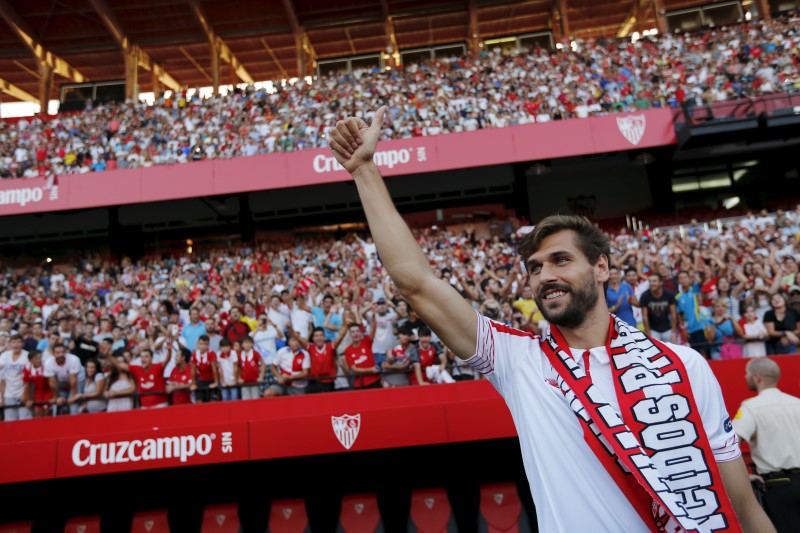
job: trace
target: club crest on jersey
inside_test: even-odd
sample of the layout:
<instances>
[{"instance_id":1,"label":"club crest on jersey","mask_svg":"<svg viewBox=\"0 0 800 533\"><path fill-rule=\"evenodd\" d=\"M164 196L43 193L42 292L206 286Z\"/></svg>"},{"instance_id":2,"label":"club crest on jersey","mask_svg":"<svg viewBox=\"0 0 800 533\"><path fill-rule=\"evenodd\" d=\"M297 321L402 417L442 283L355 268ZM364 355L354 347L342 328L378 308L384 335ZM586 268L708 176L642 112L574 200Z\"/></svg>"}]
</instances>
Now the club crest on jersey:
<instances>
[{"instance_id":1,"label":"club crest on jersey","mask_svg":"<svg viewBox=\"0 0 800 533\"><path fill-rule=\"evenodd\" d=\"M353 446L358 436L360 428L361 420L360 414L352 415L346 415L339 416L331 416L333 430L335 435L344 448L348 450Z\"/></svg>"},{"instance_id":2,"label":"club crest on jersey","mask_svg":"<svg viewBox=\"0 0 800 533\"><path fill-rule=\"evenodd\" d=\"M639 115L633 115L622 117L616 117L617 126L622 135L634 146L638 145L641 141L645 132L646 126L646 116L643 114Z\"/></svg>"}]
</instances>

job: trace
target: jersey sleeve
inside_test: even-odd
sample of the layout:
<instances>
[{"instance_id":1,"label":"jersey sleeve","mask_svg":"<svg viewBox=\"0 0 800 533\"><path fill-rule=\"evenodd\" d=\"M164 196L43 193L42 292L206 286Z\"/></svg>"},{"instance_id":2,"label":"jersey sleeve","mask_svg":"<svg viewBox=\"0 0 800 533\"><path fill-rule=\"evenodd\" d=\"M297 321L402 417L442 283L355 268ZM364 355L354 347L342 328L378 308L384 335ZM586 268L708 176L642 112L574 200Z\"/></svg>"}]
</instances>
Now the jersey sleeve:
<instances>
[{"instance_id":1,"label":"jersey sleeve","mask_svg":"<svg viewBox=\"0 0 800 533\"><path fill-rule=\"evenodd\" d=\"M303 351L304 355L304 356L302 364L302 368L303 370L312 368L311 367L311 362L309 353L307 351Z\"/></svg>"},{"instance_id":2,"label":"jersey sleeve","mask_svg":"<svg viewBox=\"0 0 800 533\"><path fill-rule=\"evenodd\" d=\"M695 351L690 348L677 346L672 349L680 350L680 354L688 373L693 395L699 410L703 425L713 453L717 462L727 462L738 458L741 454L738 443L738 439L725 406L720 386L707 361Z\"/></svg>"},{"instance_id":3,"label":"jersey sleeve","mask_svg":"<svg viewBox=\"0 0 800 533\"><path fill-rule=\"evenodd\" d=\"M508 374L511 370L511 358L515 352L521 356L529 350L529 342L535 338L530 334L517 330L478 314L478 325L476 337L476 353L465 362L488 379L500 393L504 394L505 385L508 381Z\"/></svg>"}]
</instances>

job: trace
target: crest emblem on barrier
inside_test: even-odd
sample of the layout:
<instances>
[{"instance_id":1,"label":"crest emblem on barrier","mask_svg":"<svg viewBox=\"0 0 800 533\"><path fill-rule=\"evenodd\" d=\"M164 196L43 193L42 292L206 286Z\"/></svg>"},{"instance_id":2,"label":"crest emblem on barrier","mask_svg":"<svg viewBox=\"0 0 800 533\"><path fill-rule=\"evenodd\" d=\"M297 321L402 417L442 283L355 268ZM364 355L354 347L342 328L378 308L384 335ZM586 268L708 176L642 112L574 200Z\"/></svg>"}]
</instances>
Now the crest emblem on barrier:
<instances>
[{"instance_id":1,"label":"crest emblem on barrier","mask_svg":"<svg viewBox=\"0 0 800 533\"><path fill-rule=\"evenodd\" d=\"M341 416L331 416L333 430L337 438L344 448L348 450L352 447L356 440L359 433L361 421L360 414L351 415L346 414Z\"/></svg>"},{"instance_id":2,"label":"crest emblem on barrier","mask_svg":"<svg viewBox=\"0 0 800 533\"><path fill-rule=\"evenodd\" d=\"M641 141L645 132L646 126L646 117L643 113L639 115L631 115L623 117L616 117L617 125L622 135L634 146L638 145Z\"/></svg>"}]
</instances>

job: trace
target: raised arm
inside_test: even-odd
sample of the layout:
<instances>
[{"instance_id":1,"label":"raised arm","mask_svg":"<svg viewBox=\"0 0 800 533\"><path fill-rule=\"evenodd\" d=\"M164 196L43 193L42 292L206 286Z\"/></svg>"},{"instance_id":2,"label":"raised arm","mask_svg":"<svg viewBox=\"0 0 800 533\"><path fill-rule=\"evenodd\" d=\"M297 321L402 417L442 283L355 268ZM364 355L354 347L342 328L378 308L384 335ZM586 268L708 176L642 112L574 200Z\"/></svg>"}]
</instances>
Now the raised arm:
<instances>
[{"instance_id":1,"label":"raised arm","mask_svg":"<svg viewBox=\"0 0 800 533\"><path fill-rule=\"evenodd\" d=\"M396 209L380 174L372 159L380 134L386 107L381 107L375 114L372 125L368 127L361 119L350 117L329 130L329 142L337 160L354 177L372 235L382 261L400 293L444 342L463 358L471 357L476 352L477 316L471 306L447 283L435 277L427 260L406 224Z\"/></svg>"}]
</instances>

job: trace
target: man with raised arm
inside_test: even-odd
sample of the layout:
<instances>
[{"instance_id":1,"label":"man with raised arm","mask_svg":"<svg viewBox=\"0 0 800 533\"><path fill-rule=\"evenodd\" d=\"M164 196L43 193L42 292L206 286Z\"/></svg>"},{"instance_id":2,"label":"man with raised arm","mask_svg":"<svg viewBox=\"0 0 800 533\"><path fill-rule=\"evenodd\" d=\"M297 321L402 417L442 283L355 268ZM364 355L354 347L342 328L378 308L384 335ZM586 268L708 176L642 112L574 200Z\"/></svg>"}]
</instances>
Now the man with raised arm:
<instances>
[{"instance_id":1,"label":"man with raised arm","mask_svg":"<svg viewBox=\"0 0 800 533\"><path fill-rule=\"evenodd\" d=\"M348 118L329 130L329 143L338 162L353 175L381 261L403 297L453 352L487 377L505 399L518 432L524 464L537 509L540 530L550 532L595 531L654 532L775 531L754 497L718 384L705 360L692 349L656 342L610 314L604 296L609 274L609 239L584 217L558 216L545 218L521 243L520 251L537 306L551 325L539 338L478 315L448 283L436 277L411 233L394 206L373 158L386 110L384 106L375 113L371 127L359 118Z\"/></svg>"}]
</instances>

